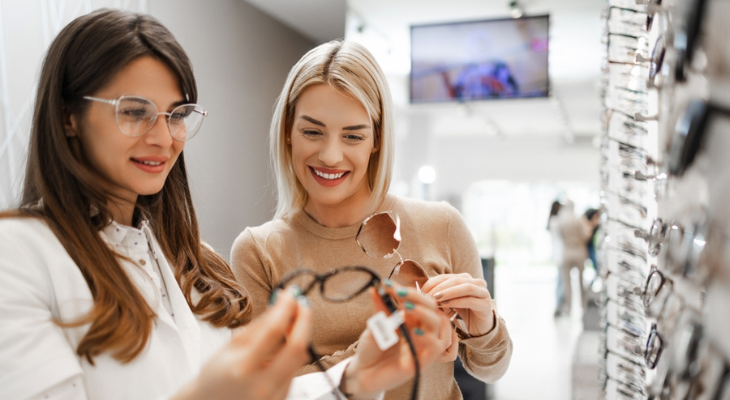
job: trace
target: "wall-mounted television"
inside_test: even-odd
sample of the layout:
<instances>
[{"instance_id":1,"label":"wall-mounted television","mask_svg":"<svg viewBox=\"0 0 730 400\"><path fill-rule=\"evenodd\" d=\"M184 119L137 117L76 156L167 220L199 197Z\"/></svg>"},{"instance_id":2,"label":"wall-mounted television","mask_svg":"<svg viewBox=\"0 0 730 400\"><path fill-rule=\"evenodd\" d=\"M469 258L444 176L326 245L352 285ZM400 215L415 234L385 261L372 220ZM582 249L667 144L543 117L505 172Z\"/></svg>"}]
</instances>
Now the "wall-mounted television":
<instances>
[{"instance_id":1,"label":"wall-mounted television","mask_svg":"<svg viewBox=\"0 0 730 400\"><path fill-rule=\"evenodd\" d=\"M411 103L420 103L515 98L547 97L549 92L548 57L549 31L549 15L526 17L469 21L411 26L411 54L410 97Z\"/></svg>"}]
</instances>

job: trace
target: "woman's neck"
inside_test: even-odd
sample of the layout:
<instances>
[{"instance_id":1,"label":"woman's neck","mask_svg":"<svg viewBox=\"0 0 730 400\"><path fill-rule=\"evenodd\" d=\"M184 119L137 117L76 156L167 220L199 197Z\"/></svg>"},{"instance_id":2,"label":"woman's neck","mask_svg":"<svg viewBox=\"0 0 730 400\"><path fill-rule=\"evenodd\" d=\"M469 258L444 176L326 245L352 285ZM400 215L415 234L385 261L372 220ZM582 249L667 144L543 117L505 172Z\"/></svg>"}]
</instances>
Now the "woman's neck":
<instances>
[{"instance_id":1,"label":"woman's neck","mask_svg":"<svg viewBox=\"0 0 730 400\"><path fill-rule=\"evenodd\" d=\"M335 205L316 203L310 199L304 207L304 212L320 225L331 228L340 228L355 225L360 223L367 217L374 212L376 204L372 202L370 197L354 197L341 202Z\"/></svg>"},{"instance_id":2,"label":"woman's neck","mask_svg":"<svg viewBox=\"0 0 730 400\"><path fill-rule=\"evenodd\" d=\"M110 200L107 205L110 212L111 212L113 220L118 223L127 226L132 226L135 207L136 202L122 201L112 201Z\"/></svg>"}]
</instances>

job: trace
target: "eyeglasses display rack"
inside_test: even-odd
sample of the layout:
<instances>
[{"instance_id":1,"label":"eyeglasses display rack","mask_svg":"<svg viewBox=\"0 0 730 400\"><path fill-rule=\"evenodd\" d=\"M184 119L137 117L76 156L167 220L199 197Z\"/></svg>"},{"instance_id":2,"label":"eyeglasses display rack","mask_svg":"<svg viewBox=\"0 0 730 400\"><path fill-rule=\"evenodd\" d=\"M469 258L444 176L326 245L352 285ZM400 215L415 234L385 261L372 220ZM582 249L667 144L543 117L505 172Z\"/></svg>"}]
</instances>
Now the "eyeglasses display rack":
<instances>
[{"instance_id":1,"label":"eyeglasses display rack","mask_svg":"<svg viewBox=\"0 0 730 400\"><path fill-rule=\"evenodd\" d=\"M602 283L603 364L601 369L602 399L682 399L730 400L730 251L730 171L730 0L609 0L603 15L605 52L601 95L604 101L601 178L601 201L604 208L600 257Z\"/></svg>"}]
</instances>

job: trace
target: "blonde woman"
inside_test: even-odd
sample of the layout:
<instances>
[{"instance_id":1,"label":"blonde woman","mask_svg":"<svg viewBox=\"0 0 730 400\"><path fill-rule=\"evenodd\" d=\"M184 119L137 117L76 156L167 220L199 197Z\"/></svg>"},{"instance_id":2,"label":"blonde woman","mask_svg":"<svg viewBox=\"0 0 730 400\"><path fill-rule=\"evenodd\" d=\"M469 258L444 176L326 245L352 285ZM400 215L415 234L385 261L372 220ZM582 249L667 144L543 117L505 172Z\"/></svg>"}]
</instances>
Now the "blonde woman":
<instances>
[{"instance_id":1,"label":"blonde woman","mask_svg":"<svg viewBox=\"0 0 730 400\"><path fill-rule=\"evenodd\" d=\"M319 46L303 56L290 72L277 103L270 131L271 155L277 180L278 204L275 219L261 226L244 230L234 243L231 258L234 275L249 291L254 316L263 311L272 288L281 277L294 268L305 267L321 272L345 265L368 265L387 277L396 263L392 258L374 259L363 253L355 238L362 221L376 211L393 211L400 217L402 242L398 252L422 265L431 279L420 289L438 301L442 308L455 310L466 323L467 331L460 339L452 329L445 330L441 360L423 373L419 390L421 399L458 399L462 397L453 375L453 361L458 354L469 373L486 382L494 382L506 372L513 348L504 321L495 313L482 271L476 245L459 213L448 204L416 201L387 194L393 166L393 119L389 88L381 70L371 54L362 46L352 42L334 41ZM373 309L367 299L354 299L346 303L330 303L314 296L311 300L315 328L313 343L320 353L327 354L321 361L331 366L352 355L358 346L358 337ZM408 399L410 383L387 393L387 399ZM315 371L311 364L299 373Z\"/></svg>"}]
</instances>

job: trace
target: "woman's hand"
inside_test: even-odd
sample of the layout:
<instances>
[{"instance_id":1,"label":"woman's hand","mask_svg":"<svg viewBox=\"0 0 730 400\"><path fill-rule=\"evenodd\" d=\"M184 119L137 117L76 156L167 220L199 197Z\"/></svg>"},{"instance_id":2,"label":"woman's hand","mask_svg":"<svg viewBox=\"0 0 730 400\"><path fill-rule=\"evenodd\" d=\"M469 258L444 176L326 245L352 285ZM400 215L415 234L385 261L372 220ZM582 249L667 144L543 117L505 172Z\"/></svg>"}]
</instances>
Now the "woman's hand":
<instances>
[{"instance_id":1,"label":"woman's hand","mask_svg":"<svg viewBox=\"0 0 730 400\"><path fill-rule=\"evenodd\" d=\"M311 339L311 313L308 307L302 306L289 292L281 291L274 306L250 323L245 328L234 333L231 342L214 355L203 368L197 379L184 388L174 399L247 399L256 400L285 399L292 380L300 367L308 362L310 358L307 347Z\"/></svg>"},{"instance_id":2,"label":"woman's hand","mask_svg":"<svg viewBox=\"0 0 730 400\"><path fill-rule=\"evenodd\" d=\"M446 362L453 362L458 355L459 339L455 329L453 329L451 323L448 318L442 318L442 324L440 332L439 339L445 341L443 342L448 343L448 347L437 357L435 361L443 363Z\"/></svg>"},{"instance_id":3,"label":"woman's hand","mask_svg":"<svg viewBox=\"0 0 730 400\"><path fill-rule=\"evenodd\" d=\"M474 278L465 272L461 274L442 274L430 278L422 288L422 292L430 295L437 301L439 306L447 311L450 308L457 312L466 324L469 334L473 336L481 336L491 331L494 326L494 318L490 293L486 287L486 280Z\"/></svg>"},{"instance_id":4,"label":"woman's hand","mask_svg":"<svg viewBox=\"0 0 730 400\"><path fill-rule=\"evenodd\" d=\"M369 329L366 329L360 337L356 353L346 370L340 388L345 392L353 395L353 399L366 399L375 397L379 392L394 388L406 382L415 375L415 367L413 357L407 342L403 337L394 345L385 351L381 351ZM423 371L449 349L452 344L451 327L447 317L437 309L435 301L427 296L417 293L416 289L401 288L386 290L403 305L405 323L416 350L421 371ZM370 293L378 310L387 311L374 287Z\"/></svg>"}]
</instances>

